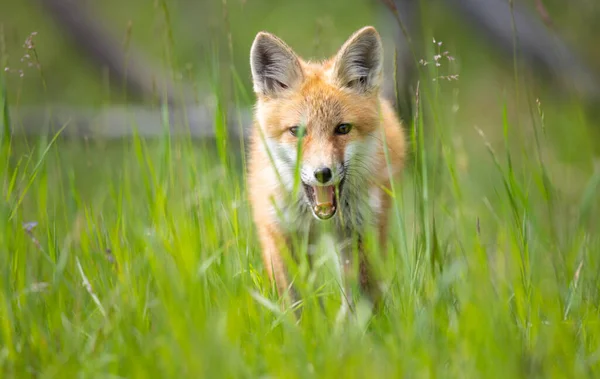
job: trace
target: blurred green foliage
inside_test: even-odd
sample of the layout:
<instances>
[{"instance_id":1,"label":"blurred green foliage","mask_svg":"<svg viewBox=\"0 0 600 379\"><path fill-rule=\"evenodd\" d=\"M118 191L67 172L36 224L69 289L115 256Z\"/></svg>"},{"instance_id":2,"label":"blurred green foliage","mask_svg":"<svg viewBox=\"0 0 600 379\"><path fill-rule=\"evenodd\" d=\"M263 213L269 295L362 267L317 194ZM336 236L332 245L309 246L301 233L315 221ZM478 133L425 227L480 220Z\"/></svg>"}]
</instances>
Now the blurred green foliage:
<instances>
[{"instance_id":1,"label":"blurred green foliage","mask_svg":"<svg viewBox=\"0 0 600 379\"><path fill-rule=\"evenodd\" d=\"M369 0L327 1L307 0L302 2L266 0L192 1L185 0L163 1L136 0L126 1L108 0L101 2L81 2L99 21L105 25L119 44L132 46L148 57L148 63L167 72L175 72L186 81L206 90L215 79L230 92L232 86L231 67L238 73L248 91L251 87L248 60L249 46L258 30L267 30L280 36L305 57L322 58L331 55L350 33L367 23L376 25L388 40L400 31L381 1ZM48 100L59 103L98 105L102 103L123 101L121 89L108 86L108 74L82 54L56 22L48 16L41 3L31 0L1 0L0 23L3 29L8 66L15 70L24 69L23 79L16 73L8 75L10 96L23 104L42 103ZM449 10L443 0L424 4L422 20L425 30L424 38L416 43L426 44L426 36L432 35L445 42L469 73L463 80L475 80L500 66L505 68L504 75L512 75L510 59L503 58L475 31ZM591 66L600 69L600 49L594 39L600 32L597 20L600 15L600 6L594 1L563 2L553 0L544 2L555 28ZM42 89L37 70L26 67L20 60L25 53L23 43L32 32L38 32L35 41L43 69L47 74L47 93ZM534 16L540 16L535 10L536 1L526 3L534 10ZM394 56L388 51L388 60Z\"/></svg>"}]
</instances>

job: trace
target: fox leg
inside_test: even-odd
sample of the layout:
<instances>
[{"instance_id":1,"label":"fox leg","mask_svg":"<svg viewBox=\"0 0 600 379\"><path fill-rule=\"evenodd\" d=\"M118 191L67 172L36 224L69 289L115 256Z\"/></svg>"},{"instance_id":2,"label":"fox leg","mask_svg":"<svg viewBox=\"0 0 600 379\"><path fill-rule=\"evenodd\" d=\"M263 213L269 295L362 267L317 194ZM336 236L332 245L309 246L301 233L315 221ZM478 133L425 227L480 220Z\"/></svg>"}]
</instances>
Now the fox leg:
<instances>
[{"instance_id":1,"label":"fox leg","mask_svg":"<svg viewBox=\"0 0 600 379\"><path fill-rule=\"evenodd\" d=\"M290 283L284 260L282 256L282 252L289 247L287 243L287 238L281 233L277 227L270 225L259 227L258 234L262 248L262 259L271 282L275 282L279 296L284 297L286 293L289 295L292 305L298 300L294 290Z\"/></svg>"},{"instance_id":2,"label":"fox leg","mask_svg":"<svg viewBox=\"0 0 600 379\"><path fill-rule=\"evenodd\" d=\"M314 258L315 250L316 250L314 246L309 246L308 248L307 255L307 259L309 266L309 270L312 271L315 269L314 264ZM325 314L326 314L326 310L323 301L322 297L318 297L319 306L321 311Z\"/></svg>"},{"instance_id":3,"label":"fox leg","mask_svg":"<svg viewBox=\"0 0 600 379\"><path fill-rule=\"evenodd\" d=\"M359 287L362 293L370 299L375 310L379 309L381 305L381 291L377 283L377 278L373 271L372 265L370 263L361 238L359 236L358 258L359 262Z\"/></svg>"},{"instance_id":4,"label":"fox leg","mask_svg":"<svg viewBox=\"0 0 600 379\"><path fill-rule=\"evenodd\" d=\"M356 265L354 243L354 233L350 230L345 230L338 235L340 249L338 258L341 276L340 290L341 300L341 306L338 312L337 319L340 320L349 312L353 313L355 309L354 296L354 290L357 280L355 267Z\"/></svg>"},{"instance_id":5,"label":"fox leg","mask_svg":"<svg viewBox=\"0 0 600 379\"><path fill-rule=\"evenodd\" d=\"M359 284L361 291L369 297L373 304L375 311L379 311L382 304L382 292L378 284L377 278L370 263L361 237L359 236L358 246L359 254ZM388 213L392 199L387 194L382 194L381 199L381 212L378 216L378 238L379 246L377 246L377 253L382 257L386 257L387 242L388 222L389 218Z\"/></svg>"},{"instance_id":6,"label":"fox leg","mask_svg":"<svg viewBox=\"0 0 600 379\"><path fill-rule=\"evenodd\" d=\"M378 224L379 228L379 249L380 253L384 258L387 254L388 227L389 213L391 205L391 197L386 194L382 194L381 201L381 212L379 216L379 220Z\"/></svg>"},{"instance_id":7,"label":"fox leg","mask_svg":"<svg viewBox=\"0 0 600 379\"><path fill-rule=\"evenodd\" d=\"M353 281L352 258L351 246L343 246L341 252L339 262L341 274L341 284L340 289L341 301L341 305L336 317L336 322L338 323L345 318L348 312L354 312L354 306L352 286Z\"/></svg>"}]
</instances>

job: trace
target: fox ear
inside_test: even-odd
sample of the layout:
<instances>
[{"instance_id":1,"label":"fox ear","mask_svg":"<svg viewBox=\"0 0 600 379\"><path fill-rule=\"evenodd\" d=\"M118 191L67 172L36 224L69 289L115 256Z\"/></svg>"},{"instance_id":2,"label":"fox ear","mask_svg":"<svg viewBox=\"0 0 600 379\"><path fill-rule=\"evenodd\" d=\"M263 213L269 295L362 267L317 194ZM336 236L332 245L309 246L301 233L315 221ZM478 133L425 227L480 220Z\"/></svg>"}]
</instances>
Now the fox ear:
<instances>
[{"instance_id":1,"label":"fox ear","mask_svg":"<svg viewBox=\"0 0 600 379\"><path fill-rule=\"evenodd\" d=\"M379 35L374 27L367 26L354 33L342 46L334 59L333 70L334 79L339 86L352 89L362 93L376 91L380 88L382 78L383 56L383 49L381 40Z\"/></svg>"},{"instance_id":2,"label":"fox ear","mask_svg":"<svg viewBox=\"0 0 600 379\"><path fill-rule=\"evenodd\" d=\"M277 37L267 32L259 32L255 38L250 51L250 62L253 81L253 85L255 93L269 96L274 96L287 89L292 88L300 83L303 77L303 74L298 57L290 47Z\"/></svg>"}]
</instances>

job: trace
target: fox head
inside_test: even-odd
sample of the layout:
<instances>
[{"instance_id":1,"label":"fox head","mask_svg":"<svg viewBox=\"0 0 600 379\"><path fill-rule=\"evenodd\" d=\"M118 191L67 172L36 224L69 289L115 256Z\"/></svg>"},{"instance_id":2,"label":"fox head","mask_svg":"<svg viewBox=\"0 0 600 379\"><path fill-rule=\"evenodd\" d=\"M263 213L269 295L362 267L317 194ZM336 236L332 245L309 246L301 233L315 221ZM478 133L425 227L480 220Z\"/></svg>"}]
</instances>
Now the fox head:
<instances>
[{"instance_id":1,"label":"fox head","mask_svg":"<svg viewBox=\"0 0 600 379\"><path fill-rule=\"evenodd\" d=\"M316 218L323 220L334 216L339 206L348 202L343 199L365 189L376 168L372 158L380 138L378 133L381 122L380 115L380 89L382 80L383 50L379 33L372 27L364 27L356 32L345 42L334 56L323 62L312 62L303 60L282 40L266 31L258 33L251 47L250 60L254 91L257 97L255 112L257 122L268 150L284 186L288 189L292 187L297 164L299 168L302 186L301 201L308 205Z\"/></svg>"}]
</instances>

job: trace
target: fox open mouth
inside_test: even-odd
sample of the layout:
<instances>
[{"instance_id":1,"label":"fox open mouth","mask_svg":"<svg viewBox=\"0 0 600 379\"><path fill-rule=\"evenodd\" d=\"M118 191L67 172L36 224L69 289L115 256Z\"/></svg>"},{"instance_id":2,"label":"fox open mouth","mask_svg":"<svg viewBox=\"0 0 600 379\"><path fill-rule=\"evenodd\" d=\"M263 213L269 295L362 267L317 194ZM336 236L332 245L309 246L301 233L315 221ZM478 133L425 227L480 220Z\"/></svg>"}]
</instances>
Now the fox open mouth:
<instances>
[{"instance_id":1,"label":"fox open mouth","mask_svg":"<svg viewBox=\"0 0 600 379\"><path fill-rule=\"evenodd\" d=\"M343 181L339 184L336 195L336 185L322 186L312 186L303 183L305 191L313 213L318 219L325 220L329 219L335 215L338 206L337 195L341 193Z\"/></svg>"}]
</instances>

